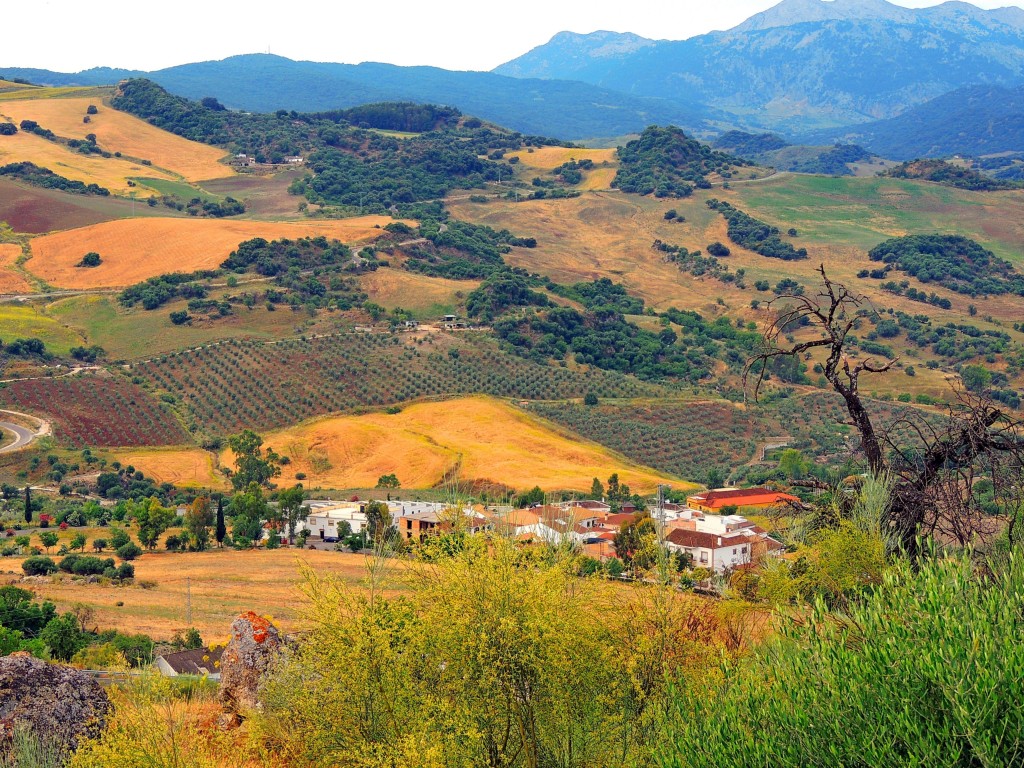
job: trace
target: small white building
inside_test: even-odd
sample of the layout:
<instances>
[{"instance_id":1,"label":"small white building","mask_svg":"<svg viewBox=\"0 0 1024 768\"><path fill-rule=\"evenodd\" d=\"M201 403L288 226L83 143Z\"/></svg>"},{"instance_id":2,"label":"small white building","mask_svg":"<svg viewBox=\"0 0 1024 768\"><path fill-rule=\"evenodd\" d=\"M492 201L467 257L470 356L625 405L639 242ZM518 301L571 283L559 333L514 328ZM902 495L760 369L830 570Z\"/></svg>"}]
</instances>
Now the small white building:
<instances>
[{"instance_id":1,"label":"small white building","mask_svg":"<svg viewBox=\"0 0 1024 768\"><path fill-rule=\"evenodd\" d=\"M346 523L350 533L360 533L366 525L365 504L353 502L341 503L334 502L322 503L312 502L308 505L309 509L306 519L301 527L308 531L309 539L330 542L336 542L349 533L344 533Z\"/></svg>"}]
</instances>

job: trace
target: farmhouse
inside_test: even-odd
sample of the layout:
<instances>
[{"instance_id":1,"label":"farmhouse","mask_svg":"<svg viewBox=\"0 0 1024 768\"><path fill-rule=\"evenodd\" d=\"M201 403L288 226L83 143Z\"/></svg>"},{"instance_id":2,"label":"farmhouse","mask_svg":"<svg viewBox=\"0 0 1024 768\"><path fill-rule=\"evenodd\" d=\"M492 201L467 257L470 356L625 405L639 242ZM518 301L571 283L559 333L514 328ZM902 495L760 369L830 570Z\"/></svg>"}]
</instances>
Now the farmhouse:
<instances>
[{"instance_id":1,"label":"farmhouse","mask_svg":"<svg viewBox=\"0 0 1024 768\"><path fill-rule=\"evenodd\" d=\"M344 530L346 522L351 533L360 533L366 524L365 505L357 503L314 503L308 505L309 511L303 525L311 538L329 542L338 541L340 537L349 534Z\"/></svg>"},{"instance_id":2,"label":"farmhouse","mask_svg":"<svg viewBox=\"0 0 1024 768\"><path fill-rule=\"evenodd\" d=\"M205 676L212 680L220 680L220 674L219 664L223 652L223 648L212 649L208 648L201 648L156 656L154 664L164 677L175 677L183 675Z\"/></svg>"},{"instance_id":3,"label":"farmhouse","mask_svg":"<svg viewBox=\"0 0 1024 768\"><path fill-rule=\"evenodd\" d=\"M427 536L436 534L454 527L450 516L439 510L428 510L424 511L411 511L406 514L401 514L394 518L394 522L401 537L408 541L423 541ZM468 533L479 533L493 528L492 524L484 516L466 508L463 512L465 519L465 526L464 530Z\"/></svg>"},{"instance_id":4,"label":"farmhouse","mask_svg":"<svg viewBox=\"0 0 1024 768\"><path fill-rule=\"evenodd\" d=\"M704 512L719 513L726 507L734 507L741 510L746 509L761 509L798 502L798 498L789 494L779 492L766 488L753 488L745 489L724 488L708 491L687 497L687 504L690 508Z\"/></svg>"},{"instance_id":5,"label":"farmhouse","mask_svg":"<svg viewBox=\"0 0 1024 768\"><path fill-rule=\"evenodd\" d=\"M691 555L694 565L720 572L753 562L759 558L769 554L780 554L784 546L767 535L764 530L739 515L705 515L688 517L684 516L671 523L671 529L666 536L666 546L671 550Z\"/></svg>"}]
</instances>

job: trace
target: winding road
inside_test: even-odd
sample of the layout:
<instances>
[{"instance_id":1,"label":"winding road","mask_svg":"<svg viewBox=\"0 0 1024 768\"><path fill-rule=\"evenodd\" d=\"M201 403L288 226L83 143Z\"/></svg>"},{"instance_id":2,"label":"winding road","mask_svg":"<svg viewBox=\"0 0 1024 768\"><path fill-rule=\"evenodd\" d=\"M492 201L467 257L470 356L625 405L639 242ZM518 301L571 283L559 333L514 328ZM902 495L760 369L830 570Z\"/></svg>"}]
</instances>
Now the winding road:
<instances>
[{"instance_id":1,"label":"winding road","mask_svg":"<svg viewBox=\"0 0 1024 768\"><path fill-rule=\"evenodd\" d=\"M0 414L11 414L39 422L39 428L34 431L19 424L7 421L0 421L0 426L3 430L14 434L15 438L13 442L0 448L0 454L16 451L26 447L37 438L50 432L50 423L31 416L17 412L0 410Z\"/></svg>"}]
</instances>

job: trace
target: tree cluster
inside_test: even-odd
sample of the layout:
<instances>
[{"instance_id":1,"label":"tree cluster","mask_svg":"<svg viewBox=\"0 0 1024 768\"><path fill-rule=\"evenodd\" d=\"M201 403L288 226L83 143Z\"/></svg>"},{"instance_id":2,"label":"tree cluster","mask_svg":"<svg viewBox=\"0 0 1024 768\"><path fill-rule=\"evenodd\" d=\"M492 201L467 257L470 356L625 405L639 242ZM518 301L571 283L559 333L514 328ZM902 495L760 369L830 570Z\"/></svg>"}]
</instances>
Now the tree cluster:
<instances>
[{"instance_id":1,"label":"tree cluster","mask_svg":"<svg viewBox=\"0 0 1024 768\"><path fill-rule=\"evenodd\" d=\"M727 223L727 233L730 240L736 244L767 257L785 260L799 260L807 258L807 251L803 248L796 249L789 243L781 240L779 229L755 218L736 208L729 203L712 198L706 201L707 206L723 215Z\"/></svg>"},{"instance_id":2,"label":"tree cluster","mask_svg":"<svg viewBox=\"0 0 1024 768\"><path fill-rule=\"evenodd\" d=\"M934 282L952 291L972 296L1012 293L1024 296L1024 276L1017 272L1010 262L999 258L970 238L957 235L928 234L924 235L911 235L889 239L872 248L868 255L871 260L882 262L892 269L902 271L924 283Z\"/></svg>"},{"instance_id":3,"label":"tree cluster","mask_svg":"<svg viewBox=\"0 0 1024 768\"><path fill-rule=\"evenodd\" d=\"M86 184L80 181L68 179L53 172L46 168L40 167L31 162L25 161L8 164L0 167L0 175L9 176L25 183L44 188L55 189L73 194L104 196L110 196L109 190L94 183Z\"/></svg>"},{"instance_id":4,"label":"tree cluster","mask_svg":"<svg viewBox=\"0 0 1024 768\"><path fill-rule=\"evenodd\" d=\"M620 166L611 185L625 192L662 197L682 198L690 196L695 188L709 188L708 174L715 173L728 177L734 167L747 165L746 161L732 155L717 151L685 134L681 129L673 126L665 127L649 126L639 138L617 148Z\"/></svg>"}]
</instances>

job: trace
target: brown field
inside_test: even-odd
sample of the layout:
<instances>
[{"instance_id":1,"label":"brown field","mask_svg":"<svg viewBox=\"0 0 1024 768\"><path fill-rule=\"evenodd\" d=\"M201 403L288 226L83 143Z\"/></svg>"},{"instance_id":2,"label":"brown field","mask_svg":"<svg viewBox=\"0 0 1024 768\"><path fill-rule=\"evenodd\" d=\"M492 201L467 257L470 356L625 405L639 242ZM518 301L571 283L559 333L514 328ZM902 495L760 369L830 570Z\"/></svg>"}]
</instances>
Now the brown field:
<instances>
[{"instance_id":1,"label":"brown field","mask_svg":"<svg viewBox=\"0 0 1024 768\"><path fill-rule=\"evenodd\" d=\"M455 280L426 276L394 269L380 269L360 276L360 285L373 301L388 309L401 308L416 313L427 313L439 307L450 306L460 303L457 293L467 294L479 287L480 281L464 280Z\"/></svg>"},{"instance_id":2,"label":"brown field","mask_svg":"<svg viewBox=\"0 0 1024 768\"><path fill-rule=\"evenodd\" d=\"M95 610L95 622L100 628L145 633L157 639L169 639L177 631L187 628L185 617L186 593L190 579L193 623L207 641L228 639L230 622L241 612L253 610L262 615L269 615L287 631L302 628L301 618L304 600L299 588L302 582L301 565L305 564L320 573L335 573L355 583L365 577L365 559L362 555L291 549L244 551L218 550L201 553L147 553L135 561L136 581L152 581L157 585L150 589L94 584L76 584L69 581L30 585L37 597L52 600L62 612L81 602ZM21 573L19 560L8 559L6 567Z\"/></svg>"},{"instance_id":3,"label":"brown field","mask_svg":"<svg viewBox=\"0 0 1024 768\"><path fill-rule=\"evenodd\" d=\"M126 286L168 272L186 272L216 268L240 242L256 237L275 239L322 235L349 243L356 243L373 239L381 233L380 228L393 220L388 216L365 216L359 218L292 223L245 220L159 218L119 220L36 238L31 243L33 257L26 266L32 272L54 286L82 289ZM74 267L86 252L98 252L104 261L98 268Z\"/></svg>"},{"instance_id":4,"label":"brown field","mask_svg":"<svg viewBox=\"0 0 1024 768\"><path fill-rule=\"evenodd\" d=\"M213 454L198 448L174 449L161 449L134 450L129 453L115 452L117 460L124 465L131 465L159 483L167 482L184 487L196 486L218 490L229 490L230 486L225 477L215 470Z\"/></svg>"},{"instance_id":5,"label":"brown field","mask_svg":"<svg viewBox=\"0 0 1024 768\"><path fill-rule=\"evenodd\" d=\"M41 234L53 231L87 226L132 215L133 209L131 201L118 198L69 194L58 190L39 188L17 182L3 176L0 180L0 221L5 221L18 233ZM148 217L162 214L158 209L152 209L145 205L135 205L135 215Z\"/></svg>"},{"instance_id":6,"label":"brown field","mask_svg":"<svg viewBox=\"0 0 1024 768\"><path fill-rule=\"evenodd\" d=\"M82 139L89 133L95 134L99 147L110 152L120 152L126 156L150 160L156 168L168 170L190 181L227 177L235 175L234 169L218 161L226 157L223 150L185 139L157 128L145 121L114 109L94 98L61 98L0 101L0 114L9 117L17 123L25 119L31 119L62 137ZM82 123L89 104L97 105L98 113L90 116L90 123Z\"/></svg>"},{"instance_id":7,"label":"brown field","mask_svg":"<svg viewBox=\"0 0 1024 768\"><path fill-rule=\"evenodd\" d=\"M0 244L0 293L19 293L31 291L33 287L14 267L16 261L21 255L21 246L14 244Z\"/></svg>"},{"instance_id":8,"label":"brown field","mask_svg":"<svg viewBox=\"0 0 1024 768\"><path fill-rule=\"evenodd\" d=\"M203 182L203 189L220 196L230 196L245 203L248 216L263 219L305 219L298 211L298 205L305 199L288 193L288 187L293 181L307 172L303 167L285 169L270 175L260 175L249 173L239 173L227 178L213 179Z\"/></svg>"},{"instance_id":9,"label":"brown field","mask_svg":"<svg viewBox=\"0 0 1024 768\"><path fill-rule=\"evenodd\" d=\"M648 492L664 481L680 485L679 480L639 466L595 443L591 443L501 401L481 395L442 402L422 403L406 407L398 415L380 413L327 418L266 435L266 444L292 459L281 482L290 481L296 472L305 472L308 485L330 488L372 488L382 474L395 473L404 488L428 488L443 484L446 474L456 474L462 482L489 481L523 489L539 485L543 490L588 489L595 475L603 480L617 471L621 480L640 493ZM231 465L230 454L223 455L220 462Z\"/></svg>"},{"instance_id":10,"label":"brown field","mask_svg":"<svg viewBox=\"0 0 1024 768\"><path fill-rule=\"evenodd\" d=\"M172 174L122 158L103 158L97 155L86 155L33 134L20 131L15 135L0 137L0 166L15 162L27 161L48 169L61 176L88 184L95 183L110 190L114 194L127 194L130 190L128 179L141 176L155 176L169 180L176 178Z\"/></svg>"}]
</instances>

